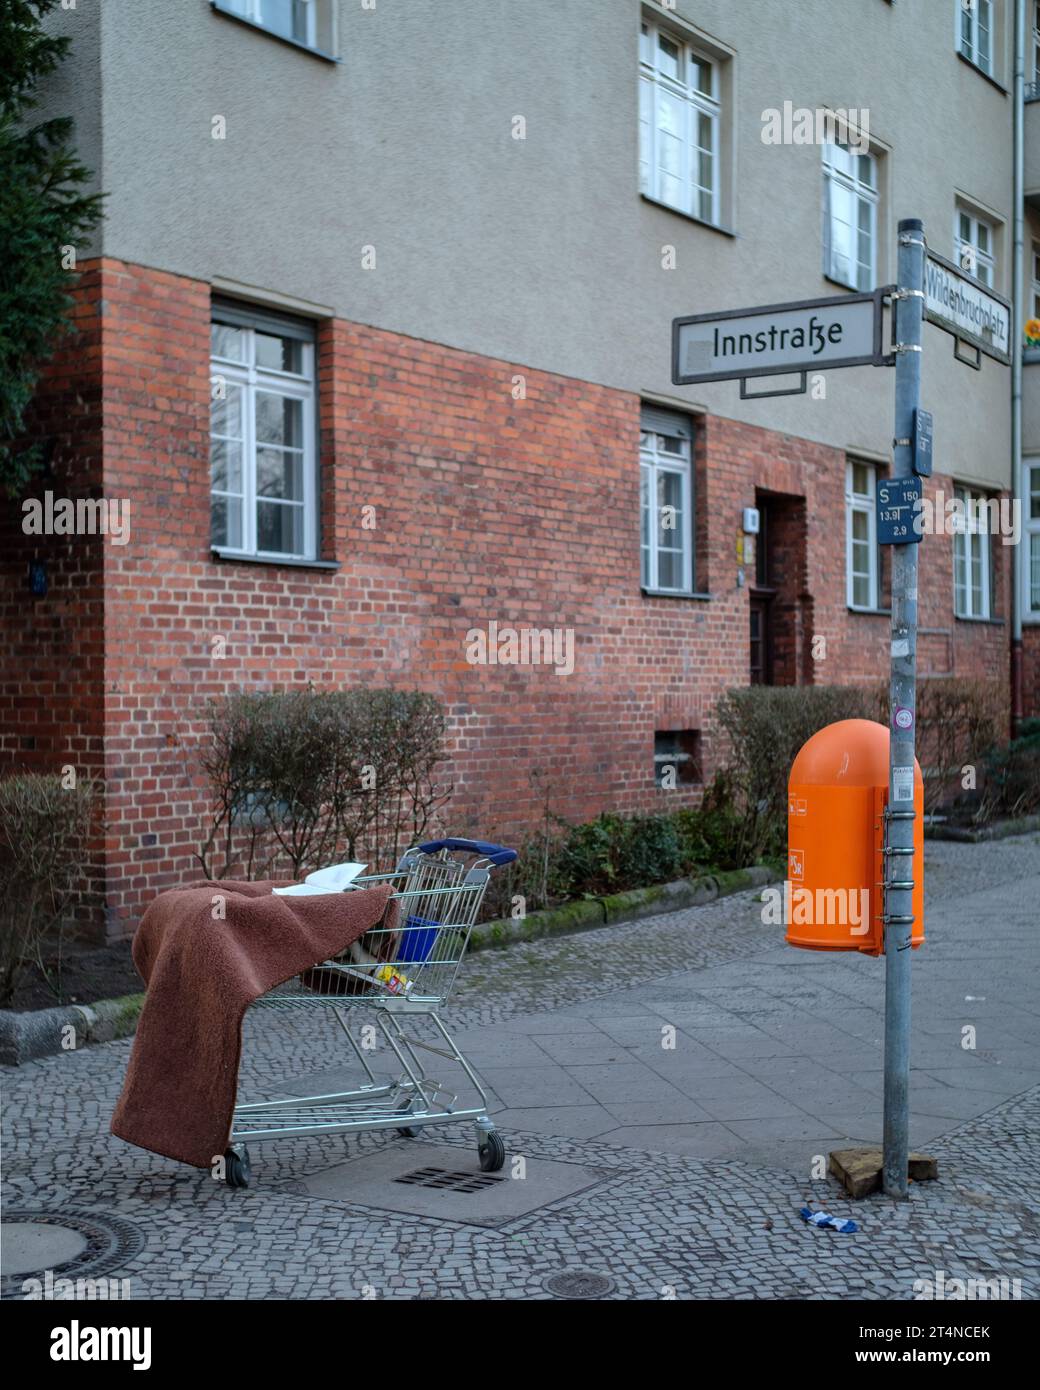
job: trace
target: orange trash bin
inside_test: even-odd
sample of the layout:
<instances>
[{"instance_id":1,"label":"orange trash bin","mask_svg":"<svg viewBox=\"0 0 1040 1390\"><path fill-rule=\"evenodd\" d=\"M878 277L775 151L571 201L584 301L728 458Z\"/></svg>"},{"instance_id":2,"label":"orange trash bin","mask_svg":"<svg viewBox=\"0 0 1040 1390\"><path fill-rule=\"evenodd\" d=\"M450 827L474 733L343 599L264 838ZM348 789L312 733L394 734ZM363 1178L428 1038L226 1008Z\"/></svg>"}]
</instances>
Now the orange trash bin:
<instances>
[{"instance_id":1,"label":"orange trash bin","mask_svg":"<svg viewBox=\"0 0 1040 1390\"><path fill-rule=\"evenodd\" d=\"M882 724L858 719L837 722L818 732L803 745L791 768L788 790L788 862L785 915L787 943L806 949L883 954L884 878L884 812L888 802L889 732ZM913 856L900 859L892 878L913 878L911 943L915 949L924 941L923 884L923 778L915 759ZM913 864L912 872L906 873L907 861Z\"/></svg>"}]
</instances>

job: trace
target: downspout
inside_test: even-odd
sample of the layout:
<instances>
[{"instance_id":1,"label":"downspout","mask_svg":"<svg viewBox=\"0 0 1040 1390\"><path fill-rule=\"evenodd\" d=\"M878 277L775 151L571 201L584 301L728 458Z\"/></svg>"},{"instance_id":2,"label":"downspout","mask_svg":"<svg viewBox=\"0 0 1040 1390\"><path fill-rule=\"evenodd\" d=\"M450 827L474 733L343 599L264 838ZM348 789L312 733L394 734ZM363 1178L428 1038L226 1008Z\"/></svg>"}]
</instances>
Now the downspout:
<instances>
[{"instance_id":1,"label":"downspout","mask_svg":"<svg viewBox=\"0 0 1040 1390\"><path fill-rule=\"evenodd\" d=\"M1013 108L1014 112L1013 198L1014 240L1012 271L1011 491L1012 507L1022 508L1022 438L1023 334L1019 321L1023 312L1024 296L1024 79L1026 43L1026 0L1015 0L1015 19ZM1023 547L1020 543L1012 547L1010 682L1011 688L1011 737L1017 736L1023 717L1023 672L1022 599L1024 591L1024 564Z\"/></svg>"}]
</instances>

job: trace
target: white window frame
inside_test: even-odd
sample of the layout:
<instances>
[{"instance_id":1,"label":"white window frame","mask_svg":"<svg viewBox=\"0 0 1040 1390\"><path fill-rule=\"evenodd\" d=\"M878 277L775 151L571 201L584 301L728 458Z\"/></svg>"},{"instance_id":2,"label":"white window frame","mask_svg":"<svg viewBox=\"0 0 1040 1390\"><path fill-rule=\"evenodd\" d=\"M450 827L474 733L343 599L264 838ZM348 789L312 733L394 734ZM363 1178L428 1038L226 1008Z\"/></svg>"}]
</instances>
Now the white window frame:
<instances>
[{"instance_id":1,"label":"white window frame","mask_svg":"<svg viewBox=\"0 0 1040 1390\"><path fill-rule=\"evenodd\" d=\"M226 323L242 331L246 354L244 363L211 355L211 376L243 389L242 494L211 490L211 496L242 497L242 545L238 547L213 541L213 549L222 555L248 557L267 560L307 562L317 559L318 529L318 498L316 345L308 327L258 313L255 317L245 312L214 307L213 323ZM258 504L257 483L256 392L270 392L302 402L302 499L298 504L303 512L302 547L301 552L263 551L257 547L257 508ZM290 335L301 342L303 370L299 375L256 365L256 334L277 332L289 328Z\"/></svg>"},{"instance_id":2,"label":"white window frame","mask_svg":"<svg viewBox=\"0 0 1040 1390\"><path fill-rule=\"evenodd\" d=\"M693 546L694 535L692 457L692 425L686 425L691 437L668 431L666 415L658 411L651 411L650 416L641 421L640 468L640 532L641 586L651 593L692 593L694 579ZM657 512L658 478L663 472L680 477L682 523L676 533L681 543L682 565L682 583L677 588L659 584L659 529ZM660 446L661 436L681 441L681 453L665 452Z\"/></svg>"},{"instance_id":3,"label":"white window frame","mask_svg":"<svg viewBox=\"0 0 1040 1390\"><path fill-rule=\"evenodd\" d=\"M956 205L954 213L953 245L955 263L963 270L988 288L995 288L996 270L996 225L989 219L973 211L968 206ZM990 250L984 251L981 247L980 229L985 229ZM964 235L961 224L963 218L968 221L968 236Z\"/></svg>"},{"instance_id":4,"label":"white window frame","mask_svg":"<svg viewBox=\"0 0 1040 1390\"><path fill-rule=\"evenodd\" d=\"M1040 0L1034 0L1032 8L1033 17L1032 22L1032 45L1033 53L1032 76L1028 79L1032 83L1040 83Z\"/></svg>"},{"instance_id":5,"label":"white window frame","mask_svg":"<svg viewBox=\"0 0 1040 1390\"><path fill-rule=\"evenodd\" d=\"M956 47L964 57L988 76L993 76L994 34L994 0L955 0L956 10Z\"/></svg>"},{"instance_id":6,"label":"white window frame","mask_svg":"<svg viewBox=\"0 0 1040 1390\"><path fill-rule=\"evenodd\" d=\"M986 495L962 484L954 484L954 495L965 505L964 524L960 526L961 516L959 511L954 514L955 526L953 540L954 613L957 618L965 619L986 620L992 618L991 573L992 559L991 538L984 521L980 522L977 504L987 502ZM972 572L977 562L979 569L979 599L976 607ZM983 509L983 517L989 514Z\"/></svg>"},{"instance_id":7,"label":"white window frame","mask_svg":"<svg viewBox=\"0 0 1040 1390\"><path fill-rule=\"evenodd\" d=\"M874 612L880 610L880 555L877 541L876 508L877 465L862 459L848 459L846 467L846 584L847 606L855 611ZM866 515L869 552L869 570L866 575L869 585L869 602L865 605L855 600L855 579L864 577L861 571L854 571L853 518L855 513ZM857 466L867 470L869 489L866 493L854 492L854 470Z\"/></svg>"},{"instance_id":8,"label":"white window frame","mask_svg":"<svg viewBox=\"0 0 1040 1390\"><path fill-rule=\"evenodd\" d=\"M823 193L823 273L829 279L854 290L873 290L877 283L877 239L879 192L879 161L873 153L860 155L845 145L828 140L822 147ZM852 198L855 209L856 258L850 274L844 275L836 261L834 226L834 200L831 190L839 190ZM859 251L860 215L862 206L868 208L869 226L869 262L866 269L867 283L861 283ZM873 178L873 187L860 179L858 161L862 158L869 160ZM855 162L855 173L841 166L845 161L834 152L840 151Z\"/></svg>"},{"instance_id":9,"label":"white window frame","mask_svg":"<svg viewBox=\"0 0 1040 1390\"><path fill-rule=\"evenodd\" d=\"M1030 311L1026 317L1040 319L1040 241L1031 240L1031 273L1030 296Z\"/></svg>"},{"instance_id":10,"label":"white window frame","mask_svg":"<svg viewBox=\"0 0 1040 1390\"><path fill-rule=\"evenodd\" d=\"M1033 622L1040 622L1040 457L1023 460L1025 520L1023 538L1025 549L1025 561L1022 567L1023 579L1022 611L1025 618ZM1032 500L1036 496L1038 516L1032 517Z\"/></svg>"},{"instance_id":11,"label":"white window frame","mask_svg":"<svg viewBox=\"0 0 1040 1390\"><path fill-rule=\"evenodd\" d=\"M221 8L280 37L310 48L317 48L317 10L318 0L293 0L304 6L306 38L283 35L272 29L264 20L264 0L217 0L217 9Z\"/></svg>"},{"instance_id":12,"label":"white window frame","mask_svg":"<svg viewBox=\"0 0 1040 1390\"><path fill-rule=\"evenodd\" d=\"M696 219L719 226L721 201L720 138L721 114L719 60L691 43L674 30L643 17L640 36L640 189L647 196ZM680 138L682 166L677 197L669 196L663 185L664 175L659 167L660 137L658 110L663 95L682 103L683 127ZM712 175L710 189L693 180L694 151L704 149L695 137L701 116L706 116L710 122ZM679 78L660 71L657 63L661 36L679 48ZM689 77L692 61L708 65L711 73L711 94L707 95L699 91ZM700 197L703 190L710 194L710 213L706 218L701 210Z\"/></svg>"}]
</instances>

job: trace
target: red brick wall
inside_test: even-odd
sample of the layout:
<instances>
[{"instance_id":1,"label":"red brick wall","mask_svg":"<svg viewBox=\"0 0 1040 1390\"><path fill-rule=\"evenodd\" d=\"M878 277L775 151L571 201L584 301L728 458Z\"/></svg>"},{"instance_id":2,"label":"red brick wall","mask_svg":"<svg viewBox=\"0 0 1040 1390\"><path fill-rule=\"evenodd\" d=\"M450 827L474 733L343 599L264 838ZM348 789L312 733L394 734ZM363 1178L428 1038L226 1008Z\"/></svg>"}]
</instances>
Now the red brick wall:
<instances>
[{"instance_id":1,"label":"red brick wall","mask_svg":"<svg viewBox=\"0 0 1040 1390\"><path fill-rule=\"evenodd\" d=\"M1025 716L1032 718L1040 717L1040 627L1033 625L1023 627L1023 705Z\"/></svg>"},{"instance_id":2,"label":"red brick wall","mask_svg":"<svg viewBox=\"0 0 1040 1390\"><path fill-rule=\"evenodd\" d=\"M26 535L22 500L5 500L0 512L0 772L34 771L56 773L71 765L79 778L100 780L103 774L103 539L97 535ZM74 329L42 370L34 402L26 417L27 437L42 446L45 466L26 493L42 502L48 490L55 499L99 498L102 486L101 397L100 268L88 265L81 275L72 319ZM99 842L87 850L86 888L79 914L92 921L103 904L102 848ZM30 590L30 566L41 566L47 593L35 596Z\"/></svg>"},{"instance_id":3,"label":"red brick wall","mask_svg":"<svg viewBox=\"0 0 1040 1390\"><path fill-rule=\"evenodd\" d=\"M659 791L652 780L654 729L710 729L710 706L722 688L747 681L749 557L738 583L741 507L754 504L756 487L804 500L805 536L797 588L800 677L822 683L877 680L887 668L887 618L849 614L844 599L844 457L828 447L719 418L707 418L697 449L698 584L712 599L644 598L639 589L639 402L634 396L342 321L322 324L319 337L320 416L324 479L323 555L340 563L336 573L216 561L210 555L208 498L209 290L204 284L106 260L83 289L94 308L103 296L105 494L131 503L131 541L123 549L104 544L104 709L109 929L127 930L156 891L195 876L204 799L194 764L204 699L233 688L380 683L431 690L449 706L454 749L451 827L516 838L537 818L548 792L554 811L572 817L676 805L697 791ZM992 675L1006 670L1006 628L953 622L950 540L931 537L925 549L923 668ZM468 666L466 632L494 620L503 625L575 629L576 670L564 677L547 667ZM807 655L813 635L827 638L822 661ZM376 529L361 526L365 506L376 507ZM512 396L517 375L525 379L526 399ZM223 660L213 654L217 637L227 639ZM90 672L95 702L100 672Z\"/></svg>"}]
</instances>

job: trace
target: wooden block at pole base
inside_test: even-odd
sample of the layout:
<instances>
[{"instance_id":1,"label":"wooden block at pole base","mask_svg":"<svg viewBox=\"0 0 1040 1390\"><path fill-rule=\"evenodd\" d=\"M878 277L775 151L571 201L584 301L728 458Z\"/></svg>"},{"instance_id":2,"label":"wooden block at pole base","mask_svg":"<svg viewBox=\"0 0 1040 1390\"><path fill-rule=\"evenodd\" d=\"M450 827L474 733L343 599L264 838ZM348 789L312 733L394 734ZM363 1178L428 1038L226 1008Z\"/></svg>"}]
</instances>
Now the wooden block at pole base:
<instances>
[{"instance_id":1,"label":"wooden block at pole base","mask_svg":"<svg viewBox=\"0 0 1040 1390\"><path fill-rule=\"evenodd\" d=\"M859 1148L832 1151L829 1156L829 1172L841 1182L850 1197L861 1198L882 1188L883 1158L882 1150L873 1148ZM911 1181L919 1182L936 1179L938 1175L937 1160L921 1153L914 1152L909 1155L908 1175Z\"/></svg>"}]
</instances>

